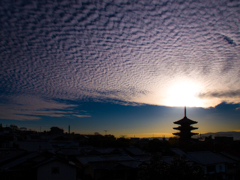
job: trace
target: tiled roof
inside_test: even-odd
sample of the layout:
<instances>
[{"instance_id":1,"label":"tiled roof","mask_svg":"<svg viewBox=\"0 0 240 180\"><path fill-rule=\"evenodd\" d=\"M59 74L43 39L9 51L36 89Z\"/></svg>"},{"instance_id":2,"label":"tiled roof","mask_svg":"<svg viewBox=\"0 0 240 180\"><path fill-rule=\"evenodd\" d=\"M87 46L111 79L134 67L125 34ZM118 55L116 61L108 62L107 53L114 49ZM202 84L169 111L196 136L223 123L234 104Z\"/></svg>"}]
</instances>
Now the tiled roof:
<instances>
[{"instance_id":1,"label":"tiled roof","mask_svg":"<svg viewBox=\"0 0 240 180\"><path fill-rule=\"evenodd\" d=\"M0 171L5 170L18 165L22 163L27 161L29 159L33 158L40 155L38 154L40 153L34 152L36 153L32 153L27 155L15 160L8 163L0 167Z\"/></svg>"},{"instance_id":2,"label":"tiled roof","mask_svg":"<svg viewBox=\"0 0 240 180\"><path fill-rule=\"evenodd\" d=\"M100 156L106 161L126 161L133 160L133 158L127 155L103 155L105 156Z\"/></svg>"},{"instance_id":3,"label":"tiled roof","mask_svg":"<svg viewBox=\"0 0 240 180\"><path fill-rule=\"evenodd\" d=\"M16 143L19 145L19 149L23 149L28 151L32 151L33 153L33 151L42 150L51 150L53 149L52 145L48 142L44 142L43 140L43 142L39 141L40 142L36 141L20 141Z\"/></svg>"},{"instance_id":4,"label":"tiled roof","mask_svg":"<svg viewBox=\"0 0 240 180\"><path fill-rule=\"evenodd\" d=\"M176 154L182 157L182 156L186 156L186 153L181 150L177 148L171 148L170 150Z\"/></svg>"},{"instance_id":5,"label":"tiled roof","mask_svg":"<svg viewBox=\"0 0 240 180\"><path fill-rule=\"evenodd\" d=\"M200 152L195 152L187 153L187 157L192 160L203 165L208 165L222 163L233 163L235 162L230 159L217 154L209 151L202 151Z\"/></svg>"},{"instance_id":6,"label":"tiled roof","mask_svg":"<svg viewBox=\"0 0 240 180\"><path fill-rule=\"evenodd\" d=\"M102 160L104 159L99 156L91 156L83 157L77 156L79 157L76 157L79 162L83 165L85 165L90 162L91 162L104 161Z\"/></svg>"},{"instance_id":7,"label":"tiled roof","mask_svg":"<svg viewBox=\"0 0 240 180\"><path fill-rule=\"evenodd\" d=\"M125 148L126 150L127 151L133 155L143 155L146 153L144 152L138 148L134 147L127 147L129 148Z\"/></svg>"}]
</instances>

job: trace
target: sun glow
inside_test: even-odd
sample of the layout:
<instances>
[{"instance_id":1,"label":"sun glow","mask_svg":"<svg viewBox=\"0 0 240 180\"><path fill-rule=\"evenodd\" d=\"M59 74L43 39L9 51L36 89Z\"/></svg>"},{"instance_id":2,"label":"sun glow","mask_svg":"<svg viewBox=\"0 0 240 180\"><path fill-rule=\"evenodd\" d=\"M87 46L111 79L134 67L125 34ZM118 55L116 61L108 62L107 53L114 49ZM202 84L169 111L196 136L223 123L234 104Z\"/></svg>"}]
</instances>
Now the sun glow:
<instances>
[{"instance_id":1,"label":"sun glow","mask_svg":"<svg viewBox=\"0 0 240 180\"><path fill-rule=\"evenodd\" d=\"M183 81L185 82L180 82L176 83L169 87L169 88L167 91L167 97L165 100L165 104L168 106L181 106L198 107L203 107L204 105L204 101L197 97L197 95L200 91L200 86L195 83L191 82Z\"/></svg>"}]
</instances>

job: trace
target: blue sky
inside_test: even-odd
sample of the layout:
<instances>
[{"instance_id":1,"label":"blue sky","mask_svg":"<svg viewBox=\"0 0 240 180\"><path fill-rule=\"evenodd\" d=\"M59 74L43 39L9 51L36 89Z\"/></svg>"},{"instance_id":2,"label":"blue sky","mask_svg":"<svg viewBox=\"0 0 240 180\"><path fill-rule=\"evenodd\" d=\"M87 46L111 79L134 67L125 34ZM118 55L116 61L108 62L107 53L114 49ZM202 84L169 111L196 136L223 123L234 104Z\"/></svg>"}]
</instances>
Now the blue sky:
<instances>
[{"instance_id":1,"label":"blue sky","mask_svg":"<svg viewBox=\"0 0 240 180\"><path fill-rule=\"evenodd\" d=\"M52 125L66 129L70 123L73 131L86 133L101 132L105 130L115 135L141 136L164 135L169 136L173 131L173 122L183 117L183 106L188 106L189 118L198 121L199 132L239 131L240 75L240 1L205 1L127 1L24 1L20 0L15 2L1 1L0 12L0 61L1 65L0 76L0 121L3 125L10 124L36 129L48 130Z\"/></svg>"},{"instance_id":2,"label":"blue sky","mask_svg":"<svg viewBox=\"0 0 240 180\"><path fill-rule=\"evenodd\" d=\"M109 101L96 102L96 100L90 99L83 101L55 100L55 103L65 104L66 106L70 105L72 106L64 109L45 110L43 115L27 115L31 117L38 117L34 120L16 120L2 119L1 122L5 125L15 124L21 127L27 127L39 131L49 130L53 126L57 126L64 129L67 133L69 124L71 127L71 131L77 133L90 134L97 132L104 134L106 129L108 133L113 134L118 137L123 135L129 137L161 137L165 136L168 137L172 135L171 133L176 132L172 128L178 126L172 123L180 119L184 116L184 107L170 107L144 104L140 105L127 104L124 102L107 102ZM187 115L189 118L198 122L198 124L193 125L200 128L195 131L202 134L209 132L218 132L239 131L240 127L239 119L240 115L240 104L232 104L222 103L213 108L189 107L187 109ZM57 112L55 115L51 111ZM49 115L47 111L50 111Z\"/></svg>"}]
</instances>

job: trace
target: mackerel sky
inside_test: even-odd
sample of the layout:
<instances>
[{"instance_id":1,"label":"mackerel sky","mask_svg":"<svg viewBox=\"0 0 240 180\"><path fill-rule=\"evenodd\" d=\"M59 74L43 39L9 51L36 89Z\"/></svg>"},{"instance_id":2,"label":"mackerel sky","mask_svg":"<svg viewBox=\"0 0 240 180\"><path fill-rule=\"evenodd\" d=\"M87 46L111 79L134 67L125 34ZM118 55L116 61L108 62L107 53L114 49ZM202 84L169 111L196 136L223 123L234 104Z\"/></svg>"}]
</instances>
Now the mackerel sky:
<instances>
[{"instance_id":1,"label":"mackerel sky","mask_svg":"<svg viewBox=\"0 0 240 180\"><path fill-rule=\"evenodd\" d=\"M131 1L127 0L97 1L2 1L0 4L0 122L4 125L15 124L38 130L40 126L47 130L52 126L58 126L65 129L71 124L76 132L90 133L95 131L102 132L108 129L110 133L131 135L164 134L169 135L174 131L172 122L183 117L183 106L188 105L189 118L199 122L199 128L202 132L217 131L236 131L240 130L240 35L240 1L215 0L207 1L199 0L153 1L143 0Z\"/></svg>"}]
</instances>

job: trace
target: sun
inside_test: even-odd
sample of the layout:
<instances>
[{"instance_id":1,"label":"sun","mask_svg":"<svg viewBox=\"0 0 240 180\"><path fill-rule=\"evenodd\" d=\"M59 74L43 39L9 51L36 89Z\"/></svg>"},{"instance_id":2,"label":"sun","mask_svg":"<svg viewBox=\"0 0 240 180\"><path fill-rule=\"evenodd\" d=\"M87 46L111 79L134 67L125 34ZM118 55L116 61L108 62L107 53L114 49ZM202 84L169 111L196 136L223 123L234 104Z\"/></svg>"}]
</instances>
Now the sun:
<instances>
[{"instance_id":1,"label":"sun","mask_svg":"<svg viewBox=\"0 0 240 180\"><path fill-rule=\"evenodd\" d=\"M165 104L168 106L179 106L198 107L203 107L204 105L203 101L199 98L197 96L198 93L200 92L201 88L198 84L190 81L183 81L175 83L168 88L166 95Z\"/></svg>"}]
</instances>

